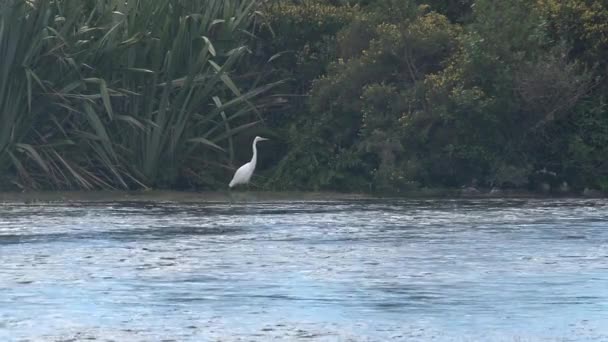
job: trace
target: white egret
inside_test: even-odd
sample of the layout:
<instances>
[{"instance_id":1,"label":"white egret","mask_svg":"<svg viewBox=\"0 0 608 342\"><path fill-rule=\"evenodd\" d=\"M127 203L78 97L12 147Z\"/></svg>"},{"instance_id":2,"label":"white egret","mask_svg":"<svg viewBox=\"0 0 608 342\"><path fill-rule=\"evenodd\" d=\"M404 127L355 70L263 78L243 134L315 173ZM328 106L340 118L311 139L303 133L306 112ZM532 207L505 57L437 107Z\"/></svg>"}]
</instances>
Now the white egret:
<instances>
[{"instance_id":1,"label":"white egret","mask_svg":"<svg viewBox=\"0 0 608 342\"><path fill-rule=\"evenodd\" d=\"M232 188L237 185L241 184L245 184L249 183L255 169L257 161L257 142L262 141L269 140L269 139L257 136L256 136L252 144L253 154L251 161L241 166L235 173L232 179L229 184L229 187Z\"/></svg>"}]
</instances>

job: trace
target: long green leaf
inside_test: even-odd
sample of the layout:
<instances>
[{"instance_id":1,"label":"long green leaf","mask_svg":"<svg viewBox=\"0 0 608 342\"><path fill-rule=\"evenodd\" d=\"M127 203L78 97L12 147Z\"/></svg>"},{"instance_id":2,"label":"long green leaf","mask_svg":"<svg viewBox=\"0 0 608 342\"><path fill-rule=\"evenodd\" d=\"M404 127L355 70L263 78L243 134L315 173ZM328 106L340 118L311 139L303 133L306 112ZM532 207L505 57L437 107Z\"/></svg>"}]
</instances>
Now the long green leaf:
<instances>
[{"instance_id":1,"label":"long green leaf","mask_svg":"<svg viewBox=\"0 0 608 342\"><path fill-rule=\"evenodd\" d=\"M15 144L15 145L18 149L26 152L45 172L49 172L50 170L47 164L33 146L32 146L28 144L21 143L17 143L19 144Z\"/></svg>"},{"instance_id":2,"label":"long green leaf","mask_svg":"<svg viewBox=\"0 0 608 342\"><path fill-rule=\"evenodd\" d=\"M212 147L220 151L225 152L226 152L226 150L209 140L205 138L201 137L198 137L194 138L188 139L188 142L192 142L201 143L208 146Z\"/></svg>"}]
</instances>

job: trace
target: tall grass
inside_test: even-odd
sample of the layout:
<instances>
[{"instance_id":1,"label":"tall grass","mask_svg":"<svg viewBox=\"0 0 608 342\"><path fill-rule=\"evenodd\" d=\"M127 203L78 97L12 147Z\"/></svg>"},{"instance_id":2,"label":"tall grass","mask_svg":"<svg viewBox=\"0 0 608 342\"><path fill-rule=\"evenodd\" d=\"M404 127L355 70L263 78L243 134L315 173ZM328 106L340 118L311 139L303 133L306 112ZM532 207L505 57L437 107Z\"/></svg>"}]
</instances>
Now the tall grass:
<instances>
[{"instance_id":1,"label":"tall grass","mask_svg":"<svg viewBox=\"0 0 608 342\"><path fill-rule=\"evenodd\" d=\"M24 188L129 188L174 184L182 167L200 155L217 164L225 162L229 157L232 136L257 124L255 101L275 84L268 84L243 90L231 73L248 52L247 45L252 35L247 32L255 15L255 0L107 0L101 1L83 0L9 0L0 5L0 55L3 59L0 83L0 175L13 171L15 184Z\"/></svg>"}]
</instances>

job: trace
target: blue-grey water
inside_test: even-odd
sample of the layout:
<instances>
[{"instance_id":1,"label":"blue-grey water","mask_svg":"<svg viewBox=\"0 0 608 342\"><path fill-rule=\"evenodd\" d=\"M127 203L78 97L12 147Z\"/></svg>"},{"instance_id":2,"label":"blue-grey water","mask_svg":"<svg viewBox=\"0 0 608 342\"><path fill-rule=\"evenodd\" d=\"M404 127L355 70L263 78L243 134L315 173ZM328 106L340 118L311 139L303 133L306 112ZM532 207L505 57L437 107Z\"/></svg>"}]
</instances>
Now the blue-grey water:
<instances>
[{"instance_id":1,"label":"blue-grey water","mask_svg":"<svg viewBox=\"0 0 608 342\"><path fill-rule=\"evenodd\" d=\"M384 200L246 203L232 205L208 203L144 203L0 204L0 341L475 341L608 341L608 202L604 200L483 200Z\"/></svg>"}]
</instances>

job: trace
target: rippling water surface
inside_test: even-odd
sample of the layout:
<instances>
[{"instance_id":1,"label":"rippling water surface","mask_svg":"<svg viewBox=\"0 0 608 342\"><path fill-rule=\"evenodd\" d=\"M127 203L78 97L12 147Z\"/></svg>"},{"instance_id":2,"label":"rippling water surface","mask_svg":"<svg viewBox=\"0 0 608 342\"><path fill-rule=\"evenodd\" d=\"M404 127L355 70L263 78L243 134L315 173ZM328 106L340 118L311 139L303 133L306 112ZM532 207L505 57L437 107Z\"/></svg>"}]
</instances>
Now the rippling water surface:
<instances>
[{"instance_id":1,"label":"rippling water surface","mask_svg":"<svg viewBox=\"0 0 608 342\"><path fill-rule=\"evenodd\" d=\"M257 341L277 340L300 341L608 341L608 202L601 200L365 200L353 201L244 203L231 205L217 204L144 203L0 204L0 341Z\"/></svg>"}]
</instances>

